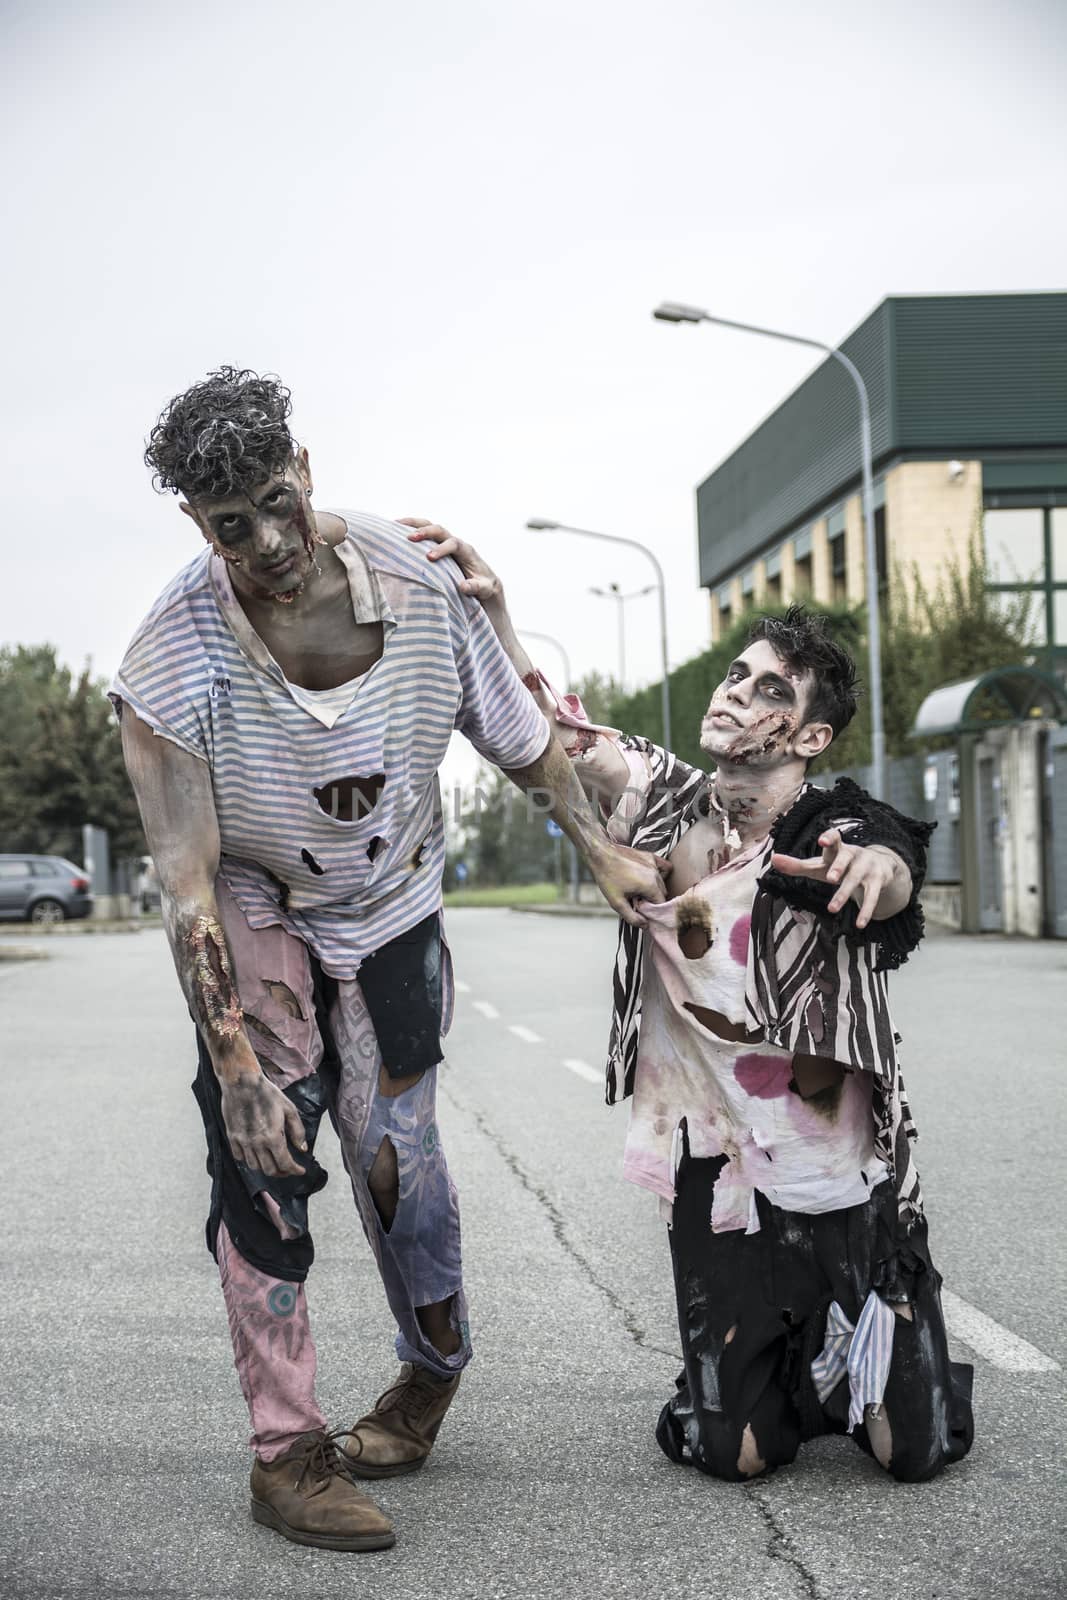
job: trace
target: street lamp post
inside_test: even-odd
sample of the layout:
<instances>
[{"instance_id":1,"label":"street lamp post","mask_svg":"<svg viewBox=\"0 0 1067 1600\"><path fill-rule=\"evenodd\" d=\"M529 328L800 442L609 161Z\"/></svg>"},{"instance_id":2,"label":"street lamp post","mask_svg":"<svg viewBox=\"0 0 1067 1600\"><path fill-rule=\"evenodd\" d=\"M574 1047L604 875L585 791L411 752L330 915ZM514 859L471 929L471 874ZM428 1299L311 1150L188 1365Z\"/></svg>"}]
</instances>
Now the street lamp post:
<instances>
[{"instance_id":1,"label":"street lamp post","mask_svg":"<svg viewBox=\"0 0 1067 1600\"><path fill-rule=\"evenodd\" d=\"M872 789L876 798L886 798L886 764L883 703L880 619L876 543L874 526L872 448L869 396L863 377L851 359L838 348L813 339L715 316L704 310L678 303L665 302L652 312L654 319L675 323L709 323L817 349L834 358L849 374L857 390L860 414L861 471L868 620L869 680L873 782Z\"/></svg>"},{"instance_id":2,"label":"street lamp post","mask_svg":"<svg viewBox=\"0 0 1067 1600\"><path fill-rule=\"evenodd\" d=\"M561 531L625 546L639 550L652 562L656 575L659 600L662 679L661 696L663 731L663 747L669 750L671 746L670 696L668 670L665 582L662 566L653 551L648 547L632 539L603 533L542 518L529 518L526 524L527 529L538 531Z\"/></svg>"},{"instance_id":3,"label":"street lamp post","mask_svg":"<svg viewBox=\"0 0 1067 1600\"><path fill-rule=\"evenodd\" d=\"M623 593L618 583L612 582L604 589L594 586L588 591L595 596L616 600L618 607L619 689L625 695L626 683L626 664L624 607L626 602L634 598L642 597L653 591L656 585L649 585L628 594Z\"/></svg>"}]
</instances>

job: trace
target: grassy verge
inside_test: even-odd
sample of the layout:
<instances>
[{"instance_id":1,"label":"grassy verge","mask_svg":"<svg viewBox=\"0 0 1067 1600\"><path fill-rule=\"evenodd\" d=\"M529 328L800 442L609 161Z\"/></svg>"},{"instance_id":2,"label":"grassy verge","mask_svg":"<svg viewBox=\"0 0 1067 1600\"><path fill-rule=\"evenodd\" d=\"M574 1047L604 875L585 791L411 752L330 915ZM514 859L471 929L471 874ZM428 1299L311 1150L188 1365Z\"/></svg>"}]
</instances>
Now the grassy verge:
<instances>
[{"instance_id":1,"label":"grassy verge","mask_svg":"<svg viewBox=\"0 0 1067 1600\"><path fill-rule=\"evenodd\" d=\"M457 890L444 894L445 907L500 907L504 906L555 903L558 898L557 885L550 883L511 886L507 885Z\"/></svg>"}]
</instances>

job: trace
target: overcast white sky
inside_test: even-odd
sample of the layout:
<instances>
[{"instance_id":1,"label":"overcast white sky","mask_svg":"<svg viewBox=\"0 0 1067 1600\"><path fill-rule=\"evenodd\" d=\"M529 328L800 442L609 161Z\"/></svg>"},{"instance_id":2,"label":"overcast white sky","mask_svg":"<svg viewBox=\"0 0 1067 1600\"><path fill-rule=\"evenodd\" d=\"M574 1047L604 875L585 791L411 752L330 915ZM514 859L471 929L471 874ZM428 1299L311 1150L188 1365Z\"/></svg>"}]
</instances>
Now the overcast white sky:
<instances>
[{"instance_id":1,"label":"overcast white sky","mask_svg":"<svg viewBox=\"0 0 1067 1600\"><path fill-rule=\"evenodd\" d=\"M68 662L110 672L155 593L195 551L195 533L171 499L154 496L140 458L146 431L169 396L223 361L279 372L294 390L294 429L313 454L318 504L435 516L478 544L504 575L518 624L562 638L578 672L616 666L615 606L586 593L594 583L641 587L650 577L641 556L561 535L524 532L533 513L650 542L667 568L672 665L706 645L709 609L697 582L694 487L811 368L803 352L738 334L654 324L651 306L670 297L834 342L888 293L1061 288L1066 276L1067 8L1047 0L965 4L687 0L441 0L73 5L6 1L2 13L4 383L0 387L6 520L0 643L53 641ZM630 676L651 681L659 652L652 596L627 607Z\"/></svg>"}]
</instances>

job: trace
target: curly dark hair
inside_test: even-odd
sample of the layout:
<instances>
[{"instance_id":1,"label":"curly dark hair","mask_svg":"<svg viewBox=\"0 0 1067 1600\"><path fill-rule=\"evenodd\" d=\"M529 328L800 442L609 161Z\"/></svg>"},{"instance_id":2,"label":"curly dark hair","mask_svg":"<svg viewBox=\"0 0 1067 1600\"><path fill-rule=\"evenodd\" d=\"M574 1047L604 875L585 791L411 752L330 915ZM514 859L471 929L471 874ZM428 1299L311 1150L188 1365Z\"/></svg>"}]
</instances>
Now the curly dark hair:
<instances>
[{"instance_id":1,"label":"curly dark hair","mask_svg":"<svg viewBox=\"0 0 1067 1600\"><path fill-rule=\"evenodd\" d=\"M829 723L836 737L849 724L856 712L859 689L856 665L850 654L830 635L827 617L808 612L803 605L789 605L784 616L762 616L753 623L748 636L750 644L762 639L770 644L780 658L795 669L811 669L814 679L805 720Z\"/></svg>"},{"instance_id":2,"label":"curly dark hair","mask_svg":"<svg viewBox=\"0 0 1067 1600\"><path fill-rule=\"evenodd\" d=\"M223 366L172 399L160 415L148 439L144 455L157 492L171 491L195 498L219 499L248 492L270 477L283 475L297 447L286 422L291 410L290 391L272 374L260 375L250 370Z\"/></svg>"}]
</instances>

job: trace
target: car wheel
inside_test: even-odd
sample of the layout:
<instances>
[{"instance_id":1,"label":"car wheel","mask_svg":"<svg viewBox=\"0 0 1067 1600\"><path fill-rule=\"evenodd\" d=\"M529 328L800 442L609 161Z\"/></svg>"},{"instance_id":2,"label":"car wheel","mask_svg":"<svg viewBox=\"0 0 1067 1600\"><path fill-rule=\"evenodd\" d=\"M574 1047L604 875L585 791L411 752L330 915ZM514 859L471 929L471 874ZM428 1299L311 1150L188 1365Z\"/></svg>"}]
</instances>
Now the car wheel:
<instances>
[{"instance_id":1,"label":"car wheel","mask_svg":"<svg viewBox=\"0 0 1067 1600\"><path fill-rule=\"evenodd\" d=\"M65 921L66 913L64 906L58 901L53 899L42 899L35 903L31 909L29 915L30 922L36 925L48 926Z\"/></svg>"}]
</instances>

